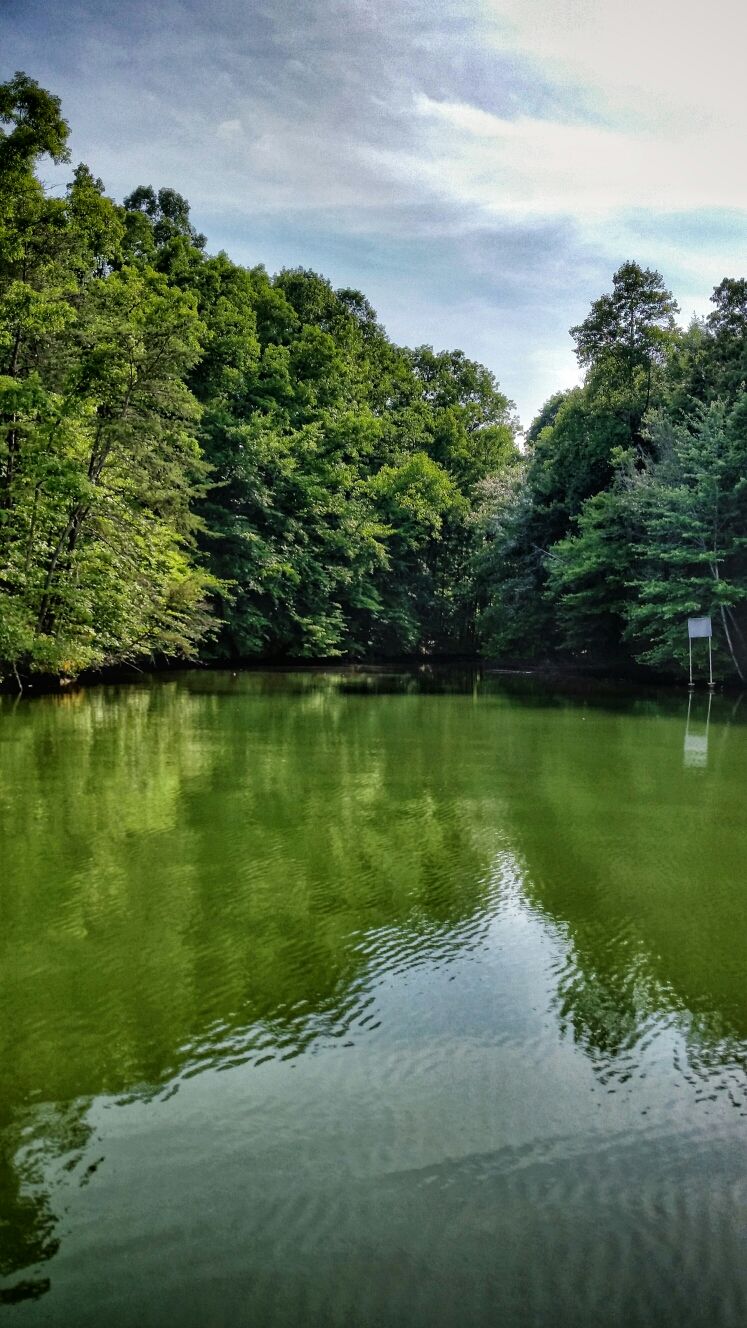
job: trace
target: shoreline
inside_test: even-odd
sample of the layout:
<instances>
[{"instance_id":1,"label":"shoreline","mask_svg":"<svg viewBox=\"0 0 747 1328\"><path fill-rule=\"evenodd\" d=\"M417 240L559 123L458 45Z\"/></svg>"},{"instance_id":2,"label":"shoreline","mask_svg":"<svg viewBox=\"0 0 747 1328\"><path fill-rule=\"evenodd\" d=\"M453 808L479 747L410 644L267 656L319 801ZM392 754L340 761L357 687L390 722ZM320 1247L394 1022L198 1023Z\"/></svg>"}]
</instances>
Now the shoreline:
<instances>
[{"instance_id":1,"label":"shoreline","mask_svg":"<svg viewBox=\"0 0 747 1328\"><path fill-rule=\"evenodd\" d=\"M695 692L709 694L706 680L697 680L692 690L686 680L667 675L648 674L637 670L604 672L601 666L580 666L554 661L503 661L476 656L448 656L432 655L363 660L289 658L282 661L254 659L231 661L170 661L145 667L123 664L70 678L50 675L6 675L0 682L0 695L28 699L40 696L59 695L91 688L151 681L167 675L210 673L252 674L319 673L381 676L407 674L438 677L465 671L472 675L540 685L573 695L628 694L636 696ZM737 682L729 680L715 684L713 694L741 695L746 689Z\"/></svg>"}]
</instances>

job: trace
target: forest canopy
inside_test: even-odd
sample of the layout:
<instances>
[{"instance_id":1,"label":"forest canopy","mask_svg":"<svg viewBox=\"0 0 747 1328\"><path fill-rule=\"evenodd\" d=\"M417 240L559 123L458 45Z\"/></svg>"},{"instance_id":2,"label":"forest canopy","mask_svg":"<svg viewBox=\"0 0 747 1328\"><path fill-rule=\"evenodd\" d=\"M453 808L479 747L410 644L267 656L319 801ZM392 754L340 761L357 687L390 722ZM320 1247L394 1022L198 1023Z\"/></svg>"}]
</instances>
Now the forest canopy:
<instances>
[{"instance_id":1,"label":"forest canopy","mask_svg":"<svg viewBox=\"0 0 747 1328\"><path fill-rule=\"evenodd\" d=\"M508 662L551 659L614 668L637 663L677 673L685 666L688 614L713 615L719 666L733 677L747 669L747 406L747 282L726 278L713 294L713 314L683 330L674 322L678 309L660 274L627 261L573 335L584 385L552 396L520 443L514 410L490 371L456 351L401 348L391 341L364 295L299 266L274 275L208 252L184 198L172 188L138 184L120 205L86 165L75 166L63 195L45 188L38 175L43 159L68 162L68 129L58 99L21 72L0 88L0 676L67 675L127 662L184 658L222 660L487 654Z\"/></svg>"},{"instance_id":2,"label":"forest canopy","mask_svg":"<svg viewBox=\"0 0 747 1328\"><path fill-rule=\"evenodd\" d=\"M477 632L486 649L501 655L549 656L622 668L633 662L681 677L688 663L687 617L712 616L717 669L722 677L745 680L747 662L747 281L726 279L713 291L711 315L682 331L674 322L677 307L660 274L628 261L614 275L612 292L596 301L585 321L571 331L585 376L583 386L552 397L528 432L527 453L502 484L487 491L481 519L485 542L478 553L481 614Z\"/></svg>"}]
</instances>

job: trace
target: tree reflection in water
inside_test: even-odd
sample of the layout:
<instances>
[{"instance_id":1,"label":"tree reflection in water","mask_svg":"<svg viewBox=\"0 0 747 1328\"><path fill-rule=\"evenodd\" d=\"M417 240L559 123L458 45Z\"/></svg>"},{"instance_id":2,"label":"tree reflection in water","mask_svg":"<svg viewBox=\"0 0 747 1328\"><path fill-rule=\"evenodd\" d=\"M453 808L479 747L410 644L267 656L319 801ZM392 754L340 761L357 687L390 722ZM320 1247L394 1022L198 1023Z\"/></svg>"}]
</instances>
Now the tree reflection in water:
<instances>
[{"instance_id":1,"label":"tree reflection in water","mask_svg":"<svg viewBox=\"0 0 747 1328\"><path fill-rule=\"evenodd\" d=\"M484 946L493 913L490 864L509 847L521 867L525 900L563 941L564 959L554 976L556 1019L586 1052L603 1080L635 1074L642 1044L674 1018L686 1038L688 1067L707 1092L724 1085L742 1111L746 1029L743 904L745 731L719 697L712 703L708 768L682 765L683 717L679 703L582 703L498 682L418 676L194 674L141 686L83 691L13 707L3 725L0 825L6 870L0 887L0 1057L1 1073L0 1268L6 1300L41 1295L49 1284L44 1268L58 1247L57 1202L49 1177L86 1182L97 1160L87 1112L92 1099L146 1097L201 1069L287 1058L346 1034L371 1002L375 980Z\"/></svg>"}]
</instances>

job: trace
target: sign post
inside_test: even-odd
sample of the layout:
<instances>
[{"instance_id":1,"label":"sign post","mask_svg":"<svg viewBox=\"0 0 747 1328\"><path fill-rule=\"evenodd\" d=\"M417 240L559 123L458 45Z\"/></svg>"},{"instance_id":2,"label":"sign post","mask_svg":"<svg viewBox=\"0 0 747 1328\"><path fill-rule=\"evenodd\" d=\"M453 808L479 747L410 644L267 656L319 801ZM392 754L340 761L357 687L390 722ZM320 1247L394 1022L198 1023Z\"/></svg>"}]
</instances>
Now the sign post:
<instances>
[{"instance_id":1,"label":"sign post","mask_svg":"<svg viewBox=\"0 0 747 1328\"><path fill-rule=\"evenodd\" d=\"M712 633L712 624L710 616L688 618L689 666L689 687L694 687L692 664L692 640L708 638L709 669L709 689L714 687L712 668L712 649L711 645Z\"/></svg>"}]
</instances>

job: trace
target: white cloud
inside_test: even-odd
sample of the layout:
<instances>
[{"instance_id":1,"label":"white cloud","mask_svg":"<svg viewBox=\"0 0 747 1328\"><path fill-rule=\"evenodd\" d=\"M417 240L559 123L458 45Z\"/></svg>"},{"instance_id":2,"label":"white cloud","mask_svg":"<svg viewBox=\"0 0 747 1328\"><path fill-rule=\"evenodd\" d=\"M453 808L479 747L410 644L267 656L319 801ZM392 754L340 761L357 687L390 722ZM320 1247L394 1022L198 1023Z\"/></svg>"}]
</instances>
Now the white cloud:
<instances>
[{"instance_id":1,"label":"white cloud","mask_svg":"<svg viewBox=\"0 0 747 1328\"><path fill-rule=\"evenodd\" d=\"M744 53L747 42L747 6L739 0L624 0L480 0L486 36L498 50L513 49L542 63L545 72L565 83L579 84L596 92L600 106L676 130L678 126L745 124Z\"/></svg>"},{"instance_id":2,"label":"white cloud","mask_svg":"<svg viewBox=\"0 0 747 1328\"><path fill-rule=\"evenodd\" d=\"M581 221L628 208L679 211L696 208L747 208L747 181L736 167L731 129L715 127L675 137L590 124L566 123L536 118L505 119L466 104L434 100L419 93L413 102L422 127L419 153L389 154L390 164L410 179L416 173L424 183L466 204L503 214L573 215Z\"/></svg>"}]
</instances>

